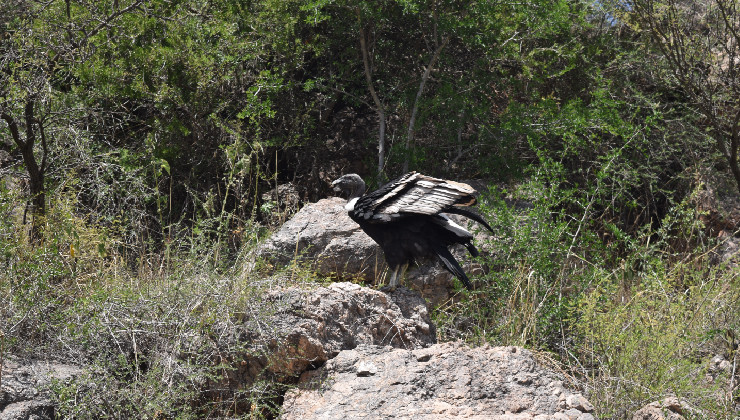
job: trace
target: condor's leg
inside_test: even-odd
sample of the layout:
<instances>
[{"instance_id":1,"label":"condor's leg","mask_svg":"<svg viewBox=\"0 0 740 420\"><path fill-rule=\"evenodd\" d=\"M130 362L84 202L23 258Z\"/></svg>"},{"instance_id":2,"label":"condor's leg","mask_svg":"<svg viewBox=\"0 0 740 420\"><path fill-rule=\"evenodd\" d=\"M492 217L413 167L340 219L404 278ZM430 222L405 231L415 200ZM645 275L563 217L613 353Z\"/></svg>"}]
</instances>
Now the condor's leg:
<instances>
[{"instance_id":1,"label":"condor's leg","mask_svg":"<svg viewBox=\"0 0 740 420\"><path fill-rule=\"evenodd\" d=\"M401 281L403 281L405 274L409 265L409 263L407 262L400 267L397 281L398 281L399 285Z\"/></svg>"},{"instance_id":2,"label":"condor's leg","mask_svg":"<svg viewBox=\"0 0 740 420\"><path fill-rule=\"evenodd\" d=\"M408 266L408 263L404 263L406 264L396 266L393 270L389 284L385 290L391 292L395 291L401 280Z\"/></svg>"},{"instance_id":3,"label":"condor's leg","mask_svg":"<svg viewBox=\"0 0 740 420\"><path fill-rule=\"evenodd\" d=\"M399 270L401 266L399 265L394 266L396 267L389 267L391 270L391 274L388 286L382 288L381 290L392 292L395 290L398 284L398 278Z\"/></svg>"}]
</instances>

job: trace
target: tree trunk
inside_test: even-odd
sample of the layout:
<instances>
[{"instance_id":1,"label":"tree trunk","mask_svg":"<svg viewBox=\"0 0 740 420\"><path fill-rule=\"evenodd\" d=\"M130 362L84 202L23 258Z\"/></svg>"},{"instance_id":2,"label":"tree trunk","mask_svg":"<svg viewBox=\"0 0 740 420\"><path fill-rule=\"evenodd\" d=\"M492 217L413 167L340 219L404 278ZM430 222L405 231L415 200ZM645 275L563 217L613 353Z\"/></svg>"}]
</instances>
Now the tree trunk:
<instances>
[{"instance_id":1,"label":"tree trunk","mask_svg":"<svg viewBox=\"0 0 740 420\"><path fill-rule=\"evenodd\" d=\"M380 181L384 180L383 173L384 169L385 157L385 134L386 126L385 113L381 108L378 112L379 120L379 129L378 152L378 178Z\"/></svg>"},{"instance_id":2,"label":"tree trunk","mask_svg":"<svg viewBox=\"0 0 740 420\"><path fill-rule=\"evenodd\" d=\"M427 81L430 76L432 70L442 51L449 41L449 35L443 39L441 44L435 50L423 74L417 94L413 105L410 119L408 129L405 148L406 154L403 165L403 172L406 173L409 169L409 154L411 145L413 142L414 129L420 101Z\"/></svg>"},{"instance_id":3,"label":"tree trunk","mask_svg":"<svg viewBox=\"0 0 740 420\"><path fill-rule=\"evenodd\" d=\"M740 119L740 110L738 110L734 119L730 139L730 148L728 157L730 169L736 181L738 192L740 192L740 166L738 163L738 152L740 148L740 135L739 131Z\"/></svg>"},{"instance_id":4,"label":"tree trunk","mask_svg":"<svg viewBox=\"0 0 740 420\"><path fill-rule=\"evenodd\" d=\"M46 212L44 180L46 167L47 145L44 131L40 123L36 120L34 112L35 102L32 98L27 102L24 110L25 134L25 142L21 137L18 125L14 117L6 113L0 114L0 118L6 121L14 141L20 150L29 178L29 197L32 219L30 238L31 244L36 244L41 240ZM36 133L34 126L38 126L42 141L43 153L41 164L39 164L34 152L34 145L36 141Z\"/></svg>"},{"instance_id":5,"label":"tree trunk","mask_svg":"<svg viewBox=\"0 0 740 420\"><path fill-rule=\"evenodd\" d=\"M43 236L43 230L45 222L46 210L45 199L44 174L38 167L34 170L29 170L29 179L32 221L31 227L30 242L33 244L39 243Z\"/></svg>"},{"instance_id":6,"label":"tree trunk","mask_svg":"<svg viewBox=\"0 0 740 420\"><path fill-rule=\"evenodd\" d=\"M384 106L379 97L374 87L372 80L372 70L370 65L369 52L367 46L366 35L364 27L362 23L360 10L357 7L355 10L360 30L360 45L364 68L364 72L369 91L375 104L375 109L378 115L379 121L378 156L378 176L379 180L384 179L383 175L385 159L385 139L386 119Z\"/></svg>"}]
</instances>

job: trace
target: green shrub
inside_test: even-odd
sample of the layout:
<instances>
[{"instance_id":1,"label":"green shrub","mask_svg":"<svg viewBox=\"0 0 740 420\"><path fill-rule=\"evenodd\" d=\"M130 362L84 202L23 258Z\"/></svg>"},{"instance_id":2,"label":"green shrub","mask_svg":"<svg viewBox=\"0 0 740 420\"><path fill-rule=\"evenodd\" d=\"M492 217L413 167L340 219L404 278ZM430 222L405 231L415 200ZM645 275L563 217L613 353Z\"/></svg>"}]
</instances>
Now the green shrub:
<instances>
[{"instance_id":1,"label":"green shrub","mask_svg":"<svg viewBox=\"0 0 740 420\"><path fill-rule=\"evenodd\" d=\"M215 418L246 413L253 417L273 416L284 388L264 372L259 362L254 384L234 382L235 373L245 360L261 360L267 343L280 338L269 322L282 303L264 299L271 288L303 281L300 275L266 278L251 251L262 230L250 222L240 234L244 246L225 259L221 252L231 232L218 236L217 221L202 220L188 235L175 236L159 251L140 252L133 262L115 231L78 215L72 190L53 196L43 242L36 246L28 245L20 218L4 217L0 223L0 242L3 258L0 279L0 360L4 354L31 357L52 357L60 361L86 366L86 373L70 383L55 383L52 388L61 418ZM7 188L0 188L0 214L13 216L18 210L16 193Z\"/></svg>"},{"instance_id":2,"label":"green shrub","mask_svg":"<svg viewBox=\"0 0 740 420\"><path fill-rule=\"evenodd\" d=\"M463 299L455 298L433 310L442 340L461 338L473 343L488 342L500 345L517 345L546 350L556 355L566 372L572 373L597 409L598 418L628 419L638 409L651 402L673 395L689 404L698 418L734 418L738 378L726 373L708 372L710 358L719 353L735 364L737 360L735 337L740 326L740 273L738 267L712 263L714 250L697 208L697 189L677 203L672 203L658 223L644 226L632 233L590 218L589 203L580 204L582 218L570 215L564 202L579 203L579 198L534 180L510 191L492 192L484 198L481 208L496 232L493 239L482 246L488 255L479 259L488 267L488 273L475 278L476 289Z\"/></svg>"},{"instance_id":3,"label":"green shrub","mask_svg":"<svg viewBox=\"0 0 740 420\"><path fill-rule=\"evenodd\" d=\"M471 299L464 299L436 309L440 332L445 340L460 336L469 339L488 341L505 345L525 345L529 347L555 349L563 338L565 325L573 299L601 273L591 254L598 255L598 244L592 234L563 214L553 214L548 198L554 192L536 181L523 185L512 193L492 191L480 206L496 233L494 238L483 245L488 256L480 259L490 270L477 280L477 288ZM586 243L593 247L585 251Z\"/></svg>"},{"instance_id":4,"label":"green shrub","mask_svg":"<svg viewBox=\"0 0 740 420\"><path fill-rule=\"evenodd\" d=\"M736 270L725 274L715 271L709 275L685 264L676 264L666 269L660 268L642 278L638 286L632 286L630 293L625 293L622 281L607 278L591 292L582 296L575 313L578 319L574 324L577 340L571 348L571 368L580 373L601 418L627 418L635 411L648 403L674 395L702 413L701 418L734 418L732 382L726 373L713 380L708 379L709 358L716 353L733 359L733 350L722 344L722 331L736 331L740 323L740 316L737 311L740 303L740 284ZM689 284L686 288L677 289L676 284Z\"/></svg>"}]
</instances>

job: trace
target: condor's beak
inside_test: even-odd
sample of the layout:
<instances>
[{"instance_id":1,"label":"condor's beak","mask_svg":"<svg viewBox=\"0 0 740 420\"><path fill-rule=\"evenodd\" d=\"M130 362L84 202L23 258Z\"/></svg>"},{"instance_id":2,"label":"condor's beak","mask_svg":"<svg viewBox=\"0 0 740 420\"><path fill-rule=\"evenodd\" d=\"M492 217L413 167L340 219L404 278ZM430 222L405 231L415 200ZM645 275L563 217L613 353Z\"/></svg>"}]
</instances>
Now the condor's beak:
<instances>
[{"instance_id":1,"label":"condor's beak","mask_svg":"<svg viewBox=\"0 0 740 420\"><path fill-rule=\"evenodd\" d=\"M331 185L333 188L334 192L341 192L340 182L339 178L331 183Z\"/></svg>"}]
</instances>

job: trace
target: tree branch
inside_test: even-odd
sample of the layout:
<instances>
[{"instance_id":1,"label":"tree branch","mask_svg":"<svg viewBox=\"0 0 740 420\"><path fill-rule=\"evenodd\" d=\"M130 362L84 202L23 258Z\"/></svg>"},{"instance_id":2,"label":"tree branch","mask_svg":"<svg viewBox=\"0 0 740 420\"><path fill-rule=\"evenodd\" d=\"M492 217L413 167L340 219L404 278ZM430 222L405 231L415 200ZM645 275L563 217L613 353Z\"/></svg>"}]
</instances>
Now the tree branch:
<instances>
[{"instance_id":1,"label":"tree branch","mask_svg":"<svg viewBox=\"0 0 740 420\"><path fill-rule=\"evenodd\" d=\"M385 160L385 108L373 86L372 78L372 74L369 61L369 54L367 46L366 35L362 21L360 9L356 6L355 11L359 25L360 35L360 44L365 76L369 91L376 106L376 110L378 114L379 122L378 160L378 176L382 177Z\"/></svg>"},{"instance_id":2,"label":"tree branch","mask_svg":"<svg viewBox=\"0 0 740 420\"><path fill-rule=\"evenodd\" d=\"M376 107L379 112L384 112L384 107L374 87L372 80L372 73L369 62L369 55L366 42L366 34L361 19L359 8L356 9L358 21L360 25L360 43L366 81L372 98L375 103Z\"/></svg>"},{"instance_id":3,"label":"tree branch","mask_svg":"<svg viewBox=\"0 0 740 420\"><path fill-rule=\"evenodd\" d=\"M426 82L430 76L433 67L441 54L441 52L445 47L449 41L450 38L448 34L436 49L433 54L422 76L419 88L416 95L410 118L406 141L406 149L408 150L413 140L415 122L419 106ZM403 165L403 173L408 172L409 166L409 161L408 156L406 156Z\"/></svg>"},{"instance_id":4,"label":"tree branch","mask_svg":"<svg viewBox=\"0 0 740 420\"><path fill-rule=\"evenodd\" d=\"M17 124L12 116L4 112L0 114L0 118L6 121L11 133L13 139L20 148L25 148L25 143L20 137L20 133Z\"/></svg>"},{"instance_id":5,"label":"tree branch","mask_svg":"<svg viewBox=\"0 0 740 420\"><path fill-rule=\"evenodd\" d=\"M24 110L24 114L26 126L26 139L23 148L26 148L32 151L36 139L34 130L33 126L35 119L34 114L34 110L35 100L29 100L26 104Z\"/></svg>"},{"instance_id":6,"label":"tree branch","mask_svg":"<svg viewBox=\"0 0 740 420\"><path fill-rule=\"evenodd\" d=\"M727 30L731 33L733 38L734 38L736 43L740 41L740 35L737 31L734 23L729 20L727 8L726 9L727 4L720 0L716 0L715 4L716 3L720 11ZM732 13L732 11L729 12Z\"/></svg>"},{"instance_id":7,"label":"tree branch","mask_svg":"<svg viewBox=\"0 0 740 420\"><path fill-rule=\"evenodd\" d=\"M144 2L144 0L137 0L128 6L122 9L113 12L100 22L98 26L94 28L89 32L84 32L84 36L82 40L78 45L80 45L95 35L102 30L110 26L111 22L122 15L139 8Z\"/></svg>"}]
</instances>

